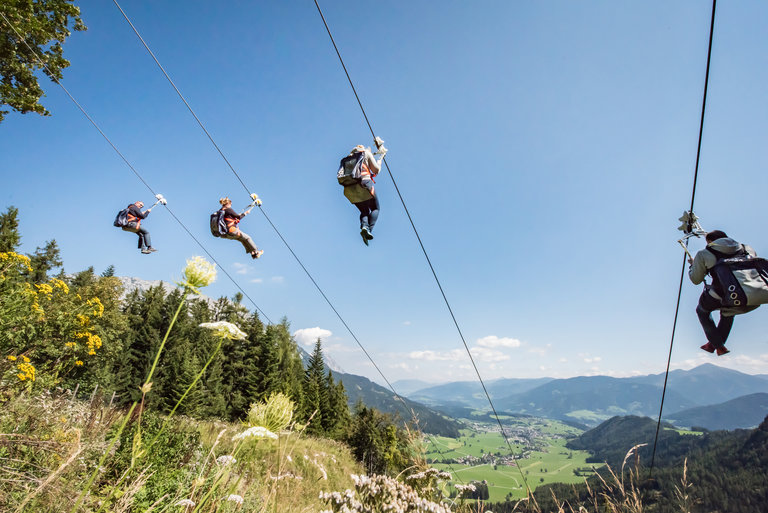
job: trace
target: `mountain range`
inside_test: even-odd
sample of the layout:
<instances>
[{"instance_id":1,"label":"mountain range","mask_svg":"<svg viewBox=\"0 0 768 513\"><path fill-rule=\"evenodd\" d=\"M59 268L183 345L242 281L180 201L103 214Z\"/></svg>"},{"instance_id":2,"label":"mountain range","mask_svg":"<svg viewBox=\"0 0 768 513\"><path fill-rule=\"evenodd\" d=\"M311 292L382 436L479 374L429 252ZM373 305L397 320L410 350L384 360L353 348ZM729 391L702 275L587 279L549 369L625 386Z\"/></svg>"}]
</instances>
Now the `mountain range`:
<instances>
[{"instance_id":1,"label":"mountain range","mask_svg":"<svg viewBox=\"0 0 768 513\"><path fill-rule=\"evenodd\" d=\"M586 376L563 379L544 378L526 379L500 379L487 382L486 386L497 410L578 422L591 427L615 415L658 416L664 378L664 373L636 377L616 378L604 376ZM668 378L663 418L677 421L683 426L696 425L710 429L753 427L762 419L762 397L754 394L768 393L768 378L764 375L750 375L711 364L704 364L693 369L671 371ZM427 387L407 394L410 399L426 404L433 408L459 416L468 410L489 410L488 402L479 383L462 381ZM699 407L713 408L708 414L697 413ZM739 402L725 406L720 405L741 397ZM727 423L720 420L724 415L729 417ZM691 424L694 419L702 422Z\"/></svg>"}]
</instances>

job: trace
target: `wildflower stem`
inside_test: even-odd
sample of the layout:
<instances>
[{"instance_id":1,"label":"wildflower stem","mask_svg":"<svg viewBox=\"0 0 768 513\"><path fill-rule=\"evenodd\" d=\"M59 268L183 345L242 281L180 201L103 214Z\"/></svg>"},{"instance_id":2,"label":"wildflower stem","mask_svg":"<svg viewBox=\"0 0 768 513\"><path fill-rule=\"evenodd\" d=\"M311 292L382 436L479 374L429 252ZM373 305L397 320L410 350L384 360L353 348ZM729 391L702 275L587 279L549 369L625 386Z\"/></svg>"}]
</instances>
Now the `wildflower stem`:
<instances>
[{"instance_id":1,"label":"wildflower stem","mask_svg":"<svg viewBox=\"0 0 768 513\"><path fill-rule=\"evenodd\" d=\"M218 344L208 360L204 366L192 382L167 416L160 429L147 446L147 450L150 450L153 445L162 433L178 408L186 397L196 385L221 348L223 339L219 338Z\"/></svg>"},{"instance_id":2,"label":"wildflower stem","mask_svg":"<svg viewBox=\"0 0 768 513\"><path fill-rule=\"evenodd\" d=\"M110 454L114 446L119 439L126 425L138 403L139 402L135 401L125 416L121 425L109 446L102 456L96 468L91 475L83 490L81 491L75 504L69 513L73 513L79 507L88 491L92 485L99 471L107 458Z\"/></svg>"},{"instance_id":3,"label":"wildflower stem","mask_svg":"<svg viewBox=\"0 0 768 513\"><path fill-rule=\"evenodd\" d=\"M165 344L172 329L184 304L189 294L189 290L185 287L185 292L181 299L178 307L165 334L163 339L158 350L152 366L148 375L145 381L145 386L149 383L153 375L157 365Z\"/></svg>"}]
</instances>

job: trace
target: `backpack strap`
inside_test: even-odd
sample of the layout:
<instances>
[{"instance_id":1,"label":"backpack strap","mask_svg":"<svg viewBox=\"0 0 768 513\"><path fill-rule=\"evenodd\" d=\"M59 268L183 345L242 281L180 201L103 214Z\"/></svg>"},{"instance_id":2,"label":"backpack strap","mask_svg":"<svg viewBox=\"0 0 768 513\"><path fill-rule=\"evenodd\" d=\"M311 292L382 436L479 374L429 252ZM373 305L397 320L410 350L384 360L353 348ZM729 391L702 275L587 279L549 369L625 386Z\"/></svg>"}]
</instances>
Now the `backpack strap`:
<instances>
[{"instance_id":1,"label":"backpack strap","mask_svg":"<svg viewBox=\"0 0 768 513\"><path fill-rule=\"evenodd\" d=\"M728 254L715 250L708 246L704 248L715 256L718 262L721 260L738 256L743 256L748 254L743 244L740 244L740 248L734 253Z\"/></svg>"}]
</instances>

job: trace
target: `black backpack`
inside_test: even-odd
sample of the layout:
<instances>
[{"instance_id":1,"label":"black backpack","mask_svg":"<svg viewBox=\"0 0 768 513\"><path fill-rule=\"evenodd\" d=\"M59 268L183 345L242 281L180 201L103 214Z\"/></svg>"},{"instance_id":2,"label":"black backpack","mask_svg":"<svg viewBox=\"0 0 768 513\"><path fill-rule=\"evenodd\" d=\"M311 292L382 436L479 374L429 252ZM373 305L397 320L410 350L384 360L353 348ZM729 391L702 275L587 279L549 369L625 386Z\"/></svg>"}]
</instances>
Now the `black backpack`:
<instances>
[{"instance_id":1,"label":"black backpack","mask_svg":"<svg viewBox=\"0 0 768 513\"><path fill-rule=\"evenodd\" d=\"M347 156L340 161L340 166L337 175L338 183L344 187L361 183L362 172L362 168L365 158L365 152L356 152L355 154Z\"/></svg>"},{"instance_id":2,"label":"black backpack","mask_svg":"<svg viewBox=\"0 0 768 513\"><path fill-rule=\"evenodd\" d=\"M726 254L709 248L705 248L717 257L716 264L708 271L713 280L712 288L722 298L721 303L727 307L736 307L757 306L768 303L768 260L763 258L750 256L742 245L740 250L733 254Z\"/></svg>"},{"instance_id":3,"label":"black backpack","mask_svg":"<svg viewBox=\"0 0 768 513\"><path fill-rule=\"evenodd\" d=\"M227 225L225 219L225 213L223 209L220 209L211 214L210 219L210 226L211 232L214 237L221 237L227 235L228 233Z\"/></svg>"},{"instance_id":4,"label":"black backpack","mask_svg":"<svg viewBox=\"0 0 768 513\"><path fill-rule=\"evenodd\" d=\"M114 227L125 228L128 224L128 208L119 211L113 223Z\"/></svg>"}]
</instances>

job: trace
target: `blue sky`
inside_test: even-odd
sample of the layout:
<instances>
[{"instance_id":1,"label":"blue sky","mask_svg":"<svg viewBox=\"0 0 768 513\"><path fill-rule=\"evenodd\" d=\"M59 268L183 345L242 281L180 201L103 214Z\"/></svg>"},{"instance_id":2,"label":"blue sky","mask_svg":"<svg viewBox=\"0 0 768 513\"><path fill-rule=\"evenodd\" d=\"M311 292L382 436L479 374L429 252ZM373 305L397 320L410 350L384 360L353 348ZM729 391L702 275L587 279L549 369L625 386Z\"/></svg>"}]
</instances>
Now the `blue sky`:
<instances>
[{"instance_id":1,"label":"blue sky","mask_svg":"<svg viewBox=\"0 0 768 513\"><path fill-rule=\"evenodd\" d=\"M387 159L484 378L604 374L617 376L664 371L682 259L677 219L690 203L705 67L711 3L706 1L592 2L333 2L322 7L375 129L391 149ZM121 4L246 183L263 198L264 208L390 381L415 378L436 382L475 378L464 349L389 179L384 173L376 183L383 210L370 248L361 244L355 207L348 203L334 177L339 160L357 143L371 145L370 135L312 1L260 2L143 2L124 0ZM299 342L308 344L321 335L328 353L344 370L378 379L370 364L263 217L256 212L240 225L266 253L253 262L236 242L212 239L206 223L220 196L229 195L239 209L249 202L246 194L111 2L82 2L83 17L90 30L72 35L64 50L71 63L63 82L134 166L273 321L287 316ZM145 223L159 252L146 257L135 250L135 237L111 227L116 211L135 200L152 201L151 195L56 85L44 80L50 117L10 114L0 127L0 207L19 207L24 252L55 238L61 247L67 272L115 265L117 275L166 280L178 279L185 259L202 251L163 209L155 209ZM768 127L768 39L768 3L753 0L718 5L696 207L705 229L719 228L768 255L764 226ZM697 349L705 341L693 311L701 289L685 281L672 363L679 369L710 362L751 373L768 373L768 308L738 318L728 344L733 353L719 359ZM222 274L207 294L232 296L237 289Z\"/></svg>"}]
</instances>

